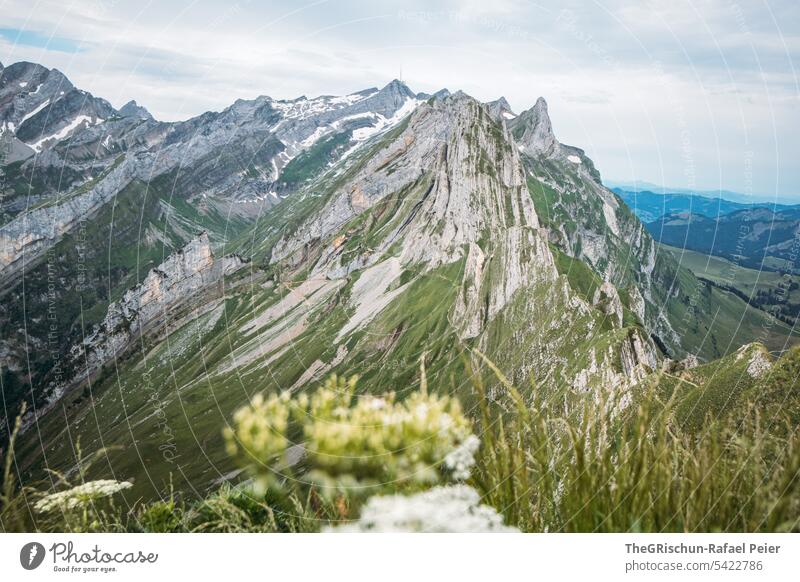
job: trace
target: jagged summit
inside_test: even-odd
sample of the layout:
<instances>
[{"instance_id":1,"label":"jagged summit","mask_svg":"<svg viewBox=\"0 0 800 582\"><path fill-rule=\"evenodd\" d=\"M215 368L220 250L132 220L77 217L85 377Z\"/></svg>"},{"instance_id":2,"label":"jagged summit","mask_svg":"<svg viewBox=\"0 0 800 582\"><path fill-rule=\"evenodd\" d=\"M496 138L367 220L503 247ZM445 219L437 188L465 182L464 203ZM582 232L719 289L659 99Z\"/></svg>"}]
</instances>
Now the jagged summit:
<instances>
[{"instance_id":1,"label":"jagged summit","mask_svg":"<svg viewBox=\"0 0 800 582\"><path fill-rule=\"evenodd\" d=\"M148 120L153 120L154 118L146 108L137 104L136 100L132 100L121 107L118 113L122 117L133 117Z\"/></svg>"},{"instance_id":2,"label":"jagged summit","mask_svg":"<svg viewBox=\"0 0 800 582\"><path fill-rule=\"evenodd\" d=\"M273 261L292 256L303 246L333 235L349 221L380 204L390 192L407 192L401 205L392 215L390 223L396 226L381 231L386 234L374 241L371 261L378 260L381 254L399 243L403 249L401 262L422 262L435 267L463 255L464 245L474 244L483 237L489 237L511 226L538 227L538 222L529 196L522 195L524 180L516 150L510 146L510 134L498 134L495 122L480 112L484 105L460 90L448 97L419 105L402 133L369 160L362 170L343 186L324 208L297 232L277 245L273 252ZM363 257L351 262L338 252L336 244L331 242L332 247L323 253L321 261L313 269L330 273L349 272L363 265ZM483 157L494 161L491 168L477 163Z\"/></svg>"},{"instance_id":3,"label":"jagged summit","mask_svg":"<svg viewBox=\"0 0 800 582\"><path fill-rule=\"evenodd\" d=\"M556 152L558 143L553 132L552 126L548 112L547 104L544 98L539 97L533 107L523 112L509 123L516 141L522 149L528 153L549 155Z\"/></svg>"},{"instance_id":4,"label":"jagged summit","mask_svg":"<svg viewBox=\"0 0 800 582\"><path fill-rule=\"evenodd\" d=\"M499 99L486 103L487 108L494 119L500 121L501 119L510 120L514 119L516 117L505 97L500 97Z\"/></svg>"},{"instance_id":5,"label":"jagged summit","mask_svg":"<svg viewBox=\"0 0 800 582\"><path fill-rule=\"evenodd\" d=\"M411 91L407 84L400 80L395 78L382 88L383 91L395 91L407 97L413 98L417 95Z\"/></svg>"},{"instance_id":6,"label":"jagged summit","mask_svg":"<svg viewBox=\"0 0 800 582\"><path fill-rule=\"evenodd\" d=\"M416 98L420 100L437 99L442 99L449 96L451 94L447 87L439 90L432 94L423 92L417 93Z\"/></svg>"}]
</instances>

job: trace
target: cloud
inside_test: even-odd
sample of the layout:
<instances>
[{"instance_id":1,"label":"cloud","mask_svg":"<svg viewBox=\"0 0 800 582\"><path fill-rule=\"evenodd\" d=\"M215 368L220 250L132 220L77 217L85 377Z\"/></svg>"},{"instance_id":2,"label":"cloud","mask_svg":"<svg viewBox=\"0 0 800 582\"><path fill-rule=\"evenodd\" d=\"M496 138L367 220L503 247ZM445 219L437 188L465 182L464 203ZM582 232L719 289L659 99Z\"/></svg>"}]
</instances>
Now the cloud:
<instances>
[{"instance_id":1,"label":"cloud","mask_svg":"<svg viewBox=\"0 0 800 582\"><path fill-rule=\"evenodd\" d=\"M225 5L207 0L183 4L152 2L77 0L69 2L7 0L3 18L9 30L34 31L38 42L28 45L0 33L0 60L5 63L26 59L61 69L77 85L120 105L133 97L162 119L181 119L265 93L277 98L347 93L382 84L401 74L414 90L462 89L485 101L505 95L517 111L531 106L539 95L547 97L559 139L586 148L605 176L684 185L686 180L685 137L689 134L698 187L737 189L749 183L761 193L800 194L800 170L784 161L799 150L798 77L794 64L800 53L800 8L790 0L759 6L728 0L657 2L530 2L526 0L462 1L391 0L379 3L354 0L262 3L244 0ZM82 51L58 51L42 38L70 40ZM754 151L752 180L742 173L742 158Z\"/></svg>"}]
</instances>

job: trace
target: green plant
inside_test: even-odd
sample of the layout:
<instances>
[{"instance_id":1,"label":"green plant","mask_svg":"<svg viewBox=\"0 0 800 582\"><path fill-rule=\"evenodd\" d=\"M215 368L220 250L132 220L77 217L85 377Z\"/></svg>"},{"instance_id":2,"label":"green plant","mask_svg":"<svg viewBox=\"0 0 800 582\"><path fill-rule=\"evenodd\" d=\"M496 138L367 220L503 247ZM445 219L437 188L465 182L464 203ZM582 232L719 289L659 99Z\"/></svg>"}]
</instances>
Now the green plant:
<instances>
[{"instance_id":1,"label":"green plant","mask_svg":"<svg viewBox=\"0 0 800 582\"><path fill-rule=\"evenodd\" d=\"M235 413L233 425L224 431L228 450L253 479L255 491L291 494L298 498L317 496L325 502L337 504L342 518L350 514L348 504L355 503L372 494L428 487L445 478L463 479L467 476L478 441L471 432L471 423L462 413L459 402L455 398L428 394L423 381L423 389L400 401L391 393L380 396L355 396L357 378L344 379L333 375L316 392L292 398L286 393L269 397L256 396L251 403ZM295 438L301 445L290 445ZM301 459L291 460L300 452Z\"/></svg>"},{"instance_id":2,"label":"green plant","mask_svg":"<svg viewBox=\"0 0 800 582\"><path fill-rule=\"evenodd\" d=\"M479 376L472 373L473 382L479 395L483 444L473 480L487 503L504 514L508 523L526 531L594 532L661 531L795 531L800 529L800 443L794 430L781 437L765 429L757 409L747 405L738 419L708 417L702 432L683 432L674 416L675 402L661 402L654 393L645 394L638 404L625 405L624 398L596 399L590 396L570 409L555 408L538 399L536 389L532 389L533 400L529 403L488 360L504 390L498 399L490 402Z\"/></svg>"},{"instance_id":3,"label":"green plant","mask_svg":"<svg viewBox=\"0 0 800 582\"><path fill-rule=\"evenodd\" d=\"M31 520L26 497L32 490L30 487L24 487L20 490L17 489L17 480L13 470L15 444L21 425L21 420L26 410L26 403L23 401L8 442L3 461L2 486L0 496L0 529L4 532L14 532L27 531Z\"/></svg>"}]
</instances>

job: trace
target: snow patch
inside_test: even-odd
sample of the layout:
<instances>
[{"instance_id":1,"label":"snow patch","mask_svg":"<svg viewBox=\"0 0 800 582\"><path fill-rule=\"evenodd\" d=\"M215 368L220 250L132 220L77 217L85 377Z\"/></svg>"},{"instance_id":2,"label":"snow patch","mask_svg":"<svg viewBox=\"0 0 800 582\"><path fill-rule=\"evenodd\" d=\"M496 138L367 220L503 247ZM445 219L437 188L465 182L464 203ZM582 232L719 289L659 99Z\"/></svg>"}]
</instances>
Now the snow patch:
<instances>
[{"instance_id":1,"label":"snow patch","mask_svg":"<svg viewBox=\"0 0 800 582\"><path fill-rule=\"evenodd\" d=\"M22 88L25 88L28 84L28 82L19 82L19 86Z\"/></svg>"},{"instance_id":2,"label":"snow patch","mask_svg":"<svg viewBox=\"0 0 800 582\"><path fill-rule=\"evenodd\" d=\"M324 135L329 131L329 126L322 126L316 128L314 132L300 143L301 147L305 149L310 147L320 139Z\"/></svg>"},{"instance_id":3,"label":"snow patch","mask_svg":"<svg viewBox=\"0 0 800 582\"><path fill-rule=\"evenodd\" d=\"M37 152L41 152L44 144L52 140L60 141L62 139L66 137L74 130L78 128L81 124L86 123L93 126L92 117L85 115L79 115L63 128L55 133L40 139L35 142L27 144ZM100 123L104 120L97 118L95 124Z\"/></svg>"},{"instance_id":4,"label":"snow patch","mask_svg":"<svg viewBox=\"0 0 800 582\"><path fill-rule=\"evenodd\" d=\"M516 118L516 117L517 116L512 113L507 111L503 111L502 114L502 115L505 119L510 120Z\"/></svg>"},{"instance_id":5,"label":"snow patch","mask_svg":"<svg viewBox=\"0 0 800 582\"><path fill-rule=\"evenodd\" d=\"M402 106L397 110L393 116L388 119L379 114L376 114L377 122L373 127L360 128L353 131L353 139L357 141L364 141L377 134L395 125L401 121L418 107L421 101L414 98L408 98Z\"/></svg>"},{"instance_id":6,"label":"snow patch","mask_svg":"<svg viewBox=\"0 0 800 582\"><path fill-rule=\"evenodd\" d=\"M378 114L371 112L365 112L361 113L350 115L343 117L333 122L330 126L337 130L342 124L348 121L365 118L374 118L378 116Z\"/></svg>"},{"instance_id":7,"label":"snow patch","mask_svg":"<svg viewBox=\"0 0 800 582\"><path fill-rule=\"evenodd\" d=\"M21 125L27 120L31 118L38 113L44 109L50 102L49 98L33 110L27 114L21 119L20 124Z\"/></svg>"},{"instance_id":8,"label":"snow patch","mask_svg":"<svg viewBox=\"0 0 800 582\"><path fill-rule=\"evenodd\" d=\"M377 93L376 91L366 95L352 94L348 95L330 98L329 102L334 105L340 105L349 106Z\"/></svg>"},{"instance_id":9,"label":"snow patch","mask_svg":"<svg viewBox=\"0 0 800 582\"><path fill-rule=\"evenodd\" d=\"M571 162L576 164L580 164L582 163L580 158L578 156L572 155L570 155L566 157Z\"/></svg>"}]
</instances>

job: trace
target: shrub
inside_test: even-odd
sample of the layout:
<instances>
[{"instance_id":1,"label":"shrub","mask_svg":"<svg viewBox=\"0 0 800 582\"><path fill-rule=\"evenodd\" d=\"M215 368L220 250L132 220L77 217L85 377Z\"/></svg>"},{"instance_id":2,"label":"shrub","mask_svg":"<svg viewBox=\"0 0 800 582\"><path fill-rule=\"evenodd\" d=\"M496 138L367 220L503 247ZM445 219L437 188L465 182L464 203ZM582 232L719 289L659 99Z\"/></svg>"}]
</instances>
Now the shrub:
<instances>
[{"instance_id":1,"label":"shrub","mask_svg":"<svg viewBox=\"0 0 800 582\"><path fill-rule=\"evenodd\" d=\"M225 436L228 450L253 479L259 491L276 490L296 490L311 486L327 501L340 496L360 498L370 494L431 486L443 479L462 479L468 476L478 442L471 431L471 423L463 414L458 400L452 397L431 395L425 391L415 392L403 401L397 401L394 394L355 397L356 377L347 380L333 376L315 393L291 398L286 393L266 398L259 396L235 414L233 426L226 429ZM287 457L291 444L289 434L292 430L303 443L303 463L293 464Z\"/></svg>"}]
</instances>

